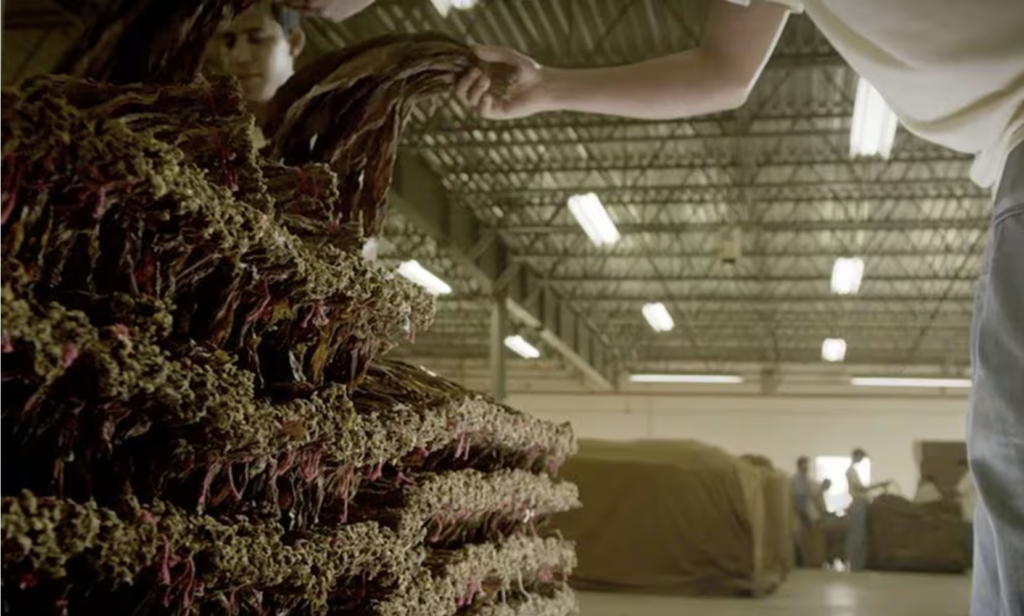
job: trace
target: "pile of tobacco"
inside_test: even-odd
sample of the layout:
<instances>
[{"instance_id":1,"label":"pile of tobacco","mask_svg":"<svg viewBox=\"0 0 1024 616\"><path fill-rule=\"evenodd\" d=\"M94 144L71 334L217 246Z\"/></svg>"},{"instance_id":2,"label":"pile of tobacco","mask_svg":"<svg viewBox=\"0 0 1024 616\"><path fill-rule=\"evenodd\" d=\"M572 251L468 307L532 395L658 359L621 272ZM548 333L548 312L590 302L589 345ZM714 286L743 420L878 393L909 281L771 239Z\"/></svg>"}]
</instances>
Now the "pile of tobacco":
<instances>
[{"instance_id":1,"label":"pile of tobacco","mask_svg":"<svg viewBox=\"0 0 1024 616\"><path fill-rule=\"evenodd\" d=\"M576 561L572 546L544 529L551 515L579 506L575 487L554 477L576 444L568 427L537 420L418 368L383 358L388 350L432 322L432 298L359 254L365 238L379 233L401 124L411 104L440 91L473 62L468 49L440 36L382 39L331 54L295 76L260 122L270 146L259 152L256 120L247 110L233 81L216 78L178 79L174 40L158 40L159 60L122 55L85 54L75 76L34 78L2 93L2 380L2 559L4 614L159 614L562 615L576 605L566 581ZM161 67L160 79L144 80L146 67ZM175 11L206 5L182 0ZM193 49L197 34L176 38Z\"/></svg>"}]
</instances>

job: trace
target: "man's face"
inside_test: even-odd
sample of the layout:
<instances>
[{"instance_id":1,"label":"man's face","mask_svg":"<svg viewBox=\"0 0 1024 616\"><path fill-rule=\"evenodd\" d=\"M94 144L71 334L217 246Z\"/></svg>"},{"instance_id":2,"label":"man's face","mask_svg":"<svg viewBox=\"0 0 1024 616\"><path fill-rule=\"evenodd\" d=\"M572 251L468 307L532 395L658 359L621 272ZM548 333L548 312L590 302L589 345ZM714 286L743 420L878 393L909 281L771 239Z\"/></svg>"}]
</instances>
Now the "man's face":
<instances>
[{"instance_id":1,"label":"man's face","mask_svg":"<svg viewBox=\"0 0 1024 616\"><path fill-rule=\"evenodd\" d=\"M263 102L272 98L277 89L293 75L295 59L301 51L304 40L302 31L298 29L286 34L271 12L269 2L259 2L220 28L208 51L210 60L221 68L239 79L245 98L251 102Z\"/></svg>"}]
</instances>

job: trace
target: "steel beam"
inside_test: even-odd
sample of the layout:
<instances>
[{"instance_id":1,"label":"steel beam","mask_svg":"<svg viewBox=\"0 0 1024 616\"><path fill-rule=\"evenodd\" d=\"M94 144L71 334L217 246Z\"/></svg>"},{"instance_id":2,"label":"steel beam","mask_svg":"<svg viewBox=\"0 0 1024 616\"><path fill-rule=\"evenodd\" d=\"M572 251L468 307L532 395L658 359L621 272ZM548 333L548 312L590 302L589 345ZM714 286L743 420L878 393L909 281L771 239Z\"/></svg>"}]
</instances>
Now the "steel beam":
<instances>
[{"instance_id":1,"label":"steel beam","mask_svg":"<svg viewBox=\"0 0 1024 616\"><path fill-rule=\"evenodd\" d=\"M733 347L726 349L697 349L680 345L674 348L638 349L639 354L631 363L631 367L635 372L646 365L675 362L709 363L727 370L729 364L749 364L758 358L763 349L752 344L745 347ZM908 365L906 353L897 348L878 348L850 351L845 361L846 365L940 366L948 368L952 359L955 365L967 365L966 353L960 353L962 345L955 345L949 349L928 349L925 354L913 358L913 363ZM421 361L428 362L432 359L445 359L469 361L476 360L486 362L489 355L486 342L479 344L463 344L426 347L411 347L406 350L409 356L414 356ZM806 345L801 348L781 348L777 360L782 364L821 364L820 342L816 345ZM954 348L958 352L961 357L952 353Z\"/></svg>"},{"instance_id":2,"label":"steel beam","mask_svg":"<svg viewBox=\"0 0 1024 616\"><path fill-rule=\"evenodd\" d=\"M781 233L835 231L839 230L866 231L972 229L986 229L991 219L987 217L931 219L863 220L807 220L777 221L754 223L750 226L766 233ZM726 222L697 222L693 223L628 223L616 225L620 233L676 234L683 232L699 230L713 232L726 226ZM578 225L512 225L502 228L504 232L537 235L574 235L580 233Z\"/></svg>"},{"instance_id":3,"label":"steel beam","mask_svg":"<svg viewBox=\"0 0 1024 616\"><path fill-rule=\"evenodd\" d=\"M956 179L943 178L925 179L879 179L871 182L855 181L831 181L818 178L809 178L792 181L772 183L762 182L749 187L756 197L760 197L762 192L779 191L804 191L814 194L820 194L822 200L835 199L876 199L936 196L941 198L969 196L983 196L987 193L965 177ZM669 192L682 200L690 193L698 193L702 191L716 191L724 198L735 198L738 188L732 183L702 184L698 183L686 184L681 182L670 184L642 184L635 186L582 184L574 186L560 186L556 188L541 188L531 187L492 189L463 189L452 192L460 196L483 196L497 200L507 200L530 203L534 198L543 203L563 203L574 194L598 191L603 200L612 195L619 196L627 201L645 201L648 193Z\"/></svg>"},{"instance_id":4,"label":"steel beam","mask_svg":"<svg viewBox=\"0 0 1024 616\"><path fill-rule=\"evenodd\" d=\"M798 303L838 304L851 309L855 306L873 304L886 304L919 305L923 303L941 300L943 296L932 296L910 293L888 295L878 295L860 294L853 296L832 296L824 294L793 294L777 295L766 301L785 304ZM734 303L742 299L751 298L742 294L724 295L719 293L697 294L659 295L658 301L677 303L681 306L688 306L695 303L706 304ZM590 304L595 303L633 305L651 301L650 294L623 293L611 294L604 293L591 295L579 294L572 298ZM948 302L973 302L973 294L949 295ZM465 300L476 301L481 299L470 296L461 296L453 298L457 301Z\"/></svg>"},{"instance_id":5,"label":"steel beam","mask_svg":"<svg viewBox=\"0 0 1024 616\"><path fill-rule=\"evenodd\" d=\"M444 247L453 259L488 290L488 294L501 293L506 296L509 312L530 327L536 328L544 340L584 374L588 379L605 388L614 388L616 381L616 368L613 352L594 325L580 315L530 267L516 264L509 246L480 222L470 210L452 202L440 179L419 156L410 151L402 150L396 162L390 205Z\"/></svg>"}]
</instances>

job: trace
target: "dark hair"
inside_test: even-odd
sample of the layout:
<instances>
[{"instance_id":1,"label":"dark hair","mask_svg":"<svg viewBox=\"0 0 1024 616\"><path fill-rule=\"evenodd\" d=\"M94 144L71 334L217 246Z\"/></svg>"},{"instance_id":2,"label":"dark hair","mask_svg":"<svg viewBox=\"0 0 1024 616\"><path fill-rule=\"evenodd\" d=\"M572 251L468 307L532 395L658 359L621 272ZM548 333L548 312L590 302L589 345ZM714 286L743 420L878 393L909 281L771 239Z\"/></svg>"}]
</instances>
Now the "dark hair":
<instances>
[{"instance_id":1,"label":"dark hair","mask_svg":"<svg viewBox=\"0 0 1024 616\"><path fill-rule=\"evenodd\" d=\"M857 448L853 450L852 455L853 458L861 457L864 458L868 457L868 456L865 450L861 448Z\"/></svg>"},{"instance_id":2,"label":"dark hair","mask_svg":"<svg viewBox=\"0 0 1024 616\"><path fill-rule=\"evenodd\" d=\"M797 465L800 466L807 464L809 464L810 461L809 457L805 456L800 456L797 460Z\"/></svg>"},{"instance_id":3,"label":"dark hair","mask_svg":"<svg viewBox=\"0 0 1024 616\"><path fill-rule=\"evenodd\" d=\"M295 10L283 7L275 3L271 7L271 13L274 20L278 22L285 34L288 34L300 27L301 21L299 12Z\"/></svg>"}]
</instances>

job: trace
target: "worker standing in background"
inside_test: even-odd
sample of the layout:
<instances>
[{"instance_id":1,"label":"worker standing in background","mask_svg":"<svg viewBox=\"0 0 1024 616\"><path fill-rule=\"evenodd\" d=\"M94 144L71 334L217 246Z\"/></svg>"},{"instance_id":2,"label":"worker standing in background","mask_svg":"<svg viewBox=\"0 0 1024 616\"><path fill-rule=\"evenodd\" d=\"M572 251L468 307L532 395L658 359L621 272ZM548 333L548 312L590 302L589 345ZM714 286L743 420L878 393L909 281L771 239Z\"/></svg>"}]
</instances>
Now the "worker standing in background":
<instances>
[{"instance_id":1,"label":"worker standing in background","mask_svg":"<svg viewBox=\"0 0 1024 616\"><path fill-rule=\"evenodd\" d=\"M969 458L980 497L975 526L975 562L971 612L973 616L1024 615L1024 499L1019 495L1024 479L1024 380L1020 376L1024 352L1024 186L1024 2L1018 0L721 0L711 3L702 43L695 49L625 66L581 69L554 69L507 48L479 47L476 54L484 61L514 66L513 78L491 83L490 71L473 71L458 85L457 94L486 119L513 119L550 111L573 111L652 120L671 120L727 111L743 105L771 55L791 11L804 12L857 73L877 89L908 130L927 140L976 157L970 176L980 186L994 188L994 209L981 278L976 290L971 341L973 383L968 435Z\"/></svg>"},{"instance_id":2,"label":"worker standing in background","mask_svg":"<svg viewBox=\"0 0 1024 616\"><path fill-rule=\"evenodd\" d=\"M797 461L797 470L791 482L793 504L801 529L809 528L813 524L816 517L812 500L814 490L816 489L809 474L809 458L802 456Z\"/></svg>"},{"instance_id":3,"label":"worker standing in background","mask_svg":"<svg viewBox=\"0 0 1024 616\"><path fill-rule=\"evenodd\" d=\"M207 67L218 69L234 76L239 80L243 95L248 102L254 105L269 101L276 92L295 72L295 62L303 50L306 42L305 34L300 25L300 16L298 12L267 0L259 0L249 8L221 25L213 39L208 44L205 57Z\"/></svg>"},{"instance_id":4,"label":"worker standing in background","mask_svg":"<svg viewBox=\"0 0 1024 616\"><path fill-rule=\"evenodd\" d=\"M869 458L863 449L857 448L852 452L850 465L846 472L846 480L851 501L847 513L847 531L845 545L845 555L849 571L865 570L867 564L868 544L868 509L873 491L887 488L891 483L887 481L865 486L859 472L859 465Z\"/></svg>"},{"instance_id":5,"label":"worker standing in background","mask_svg":"<svg viewBox=\"0 0 1024 616\"><path fill-rule=\"evenodd\" d=\"M809 457L802 456L797 459L796 472L791 481L791 491L796 524L795 533L796 562L797 566L805 566L807 562L806 547L806 540L807 532L814 524L818 517L814 509L813 496L817 487L809 475Z\"/></svg>"},{"instance_id":6,"label":"worker standing in background","mask_svg":"<svg viewBox=\"0 0 1024 616\"><path fill-rule=\"evenodd\" d=\"M350 16L370 4L372 0L257 0L249 8L223 23L208 44L204 56L205 69L230 74L239 80L243 96L254 112L273 97L280 87L294 75L296 61L305 48L306 37L301 25L300 12L289 6L303 6L321 9L329 16L341 19ZM375 262L378 254L378 243L376 238L371 237L366 239L362 249L362 257ZM258 148L264 145L262 134L257 131L256 139Z\"/></svg>"}]
</instances>

